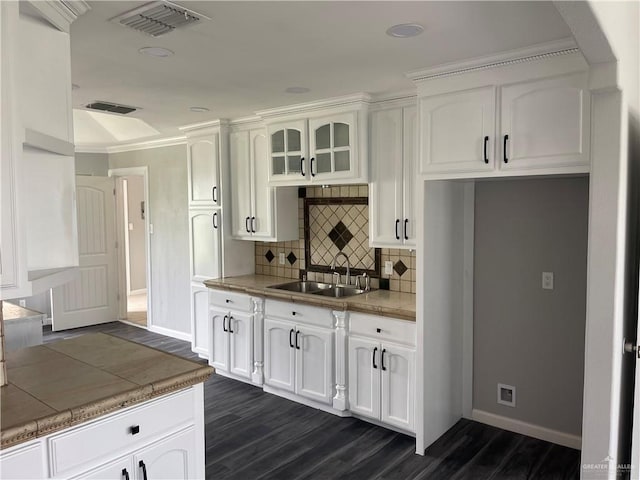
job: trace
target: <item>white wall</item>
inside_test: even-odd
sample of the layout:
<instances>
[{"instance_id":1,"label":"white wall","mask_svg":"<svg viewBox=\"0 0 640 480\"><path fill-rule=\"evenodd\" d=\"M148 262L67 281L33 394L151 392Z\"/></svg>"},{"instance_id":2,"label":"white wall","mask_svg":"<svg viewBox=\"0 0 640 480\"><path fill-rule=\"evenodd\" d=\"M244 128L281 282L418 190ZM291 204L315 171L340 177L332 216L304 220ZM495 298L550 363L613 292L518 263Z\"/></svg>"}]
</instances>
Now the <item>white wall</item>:
<instances>
[{"instance_id":1,"label":"white wall","mask_svg":"<svg viewBox=\"0 0 640 480\"><path fill-rule=\"evenodd\" d=\"M128 236L129 260L129 290L134 291L146 289L146 257L145 234L145 221L142 216L141 205L144 200L144 176L128 176L124 177L127 182L127 200L128 224L127 228Z\"/></svg>"},{"instance_id":2,"label":"white wall","mask_svg":"<svg viewBox=\"0 0 640 480\"><path fill-rule=\"evenodd\" d=\"M151 237L151 268L152 326L165 328L187 336L191 336L190 315L189 236L188 231L187 188L187 165L185 144L166 147L109 154L109 168L118 168L148 166L149 174L149 204L147 211L154 231Z\"/></svg>"}]
</instances>

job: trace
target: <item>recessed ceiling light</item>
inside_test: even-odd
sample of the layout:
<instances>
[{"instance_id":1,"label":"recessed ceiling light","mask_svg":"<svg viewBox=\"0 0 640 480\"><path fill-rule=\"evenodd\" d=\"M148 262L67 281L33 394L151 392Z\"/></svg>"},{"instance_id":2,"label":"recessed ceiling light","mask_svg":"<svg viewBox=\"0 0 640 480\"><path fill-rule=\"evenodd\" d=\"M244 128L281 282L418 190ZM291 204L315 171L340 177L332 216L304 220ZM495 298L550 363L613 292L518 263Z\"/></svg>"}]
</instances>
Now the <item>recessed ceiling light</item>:
<instances>
[{"instance_id":1,"label":"recessed ceiling light","mask_svg":"<svg viewBox=\"0 0 640 480\"><path fill-rule=\"evenodd\" d=\"M286 88L285 92L287 93L298 94L307 93L311 90L309 88L296 86L294 86Z\"/></svg>"},{"instance_id":2,"label":"recessed ceiling light","mask_svg":"<svg viewBox=\"0 0 640 480\"><path fill-rule=\"evenodd\" d=\"M144 47L137 50L142 54L161 58L165 58L174 55L174 52L168 49L161 47Z\"/></svg>"},{"instance_id":3,"label":"recessed ceiling light","mask_svg":"<svg viewBox=\"0 0 640 480\"><path fill-rule=\"evenodd\" d=\"M406 24L400 24L392 26L386 30L386 34L392 37L399 38L407 38L416 36L424 32L424 27L418 24L408 23Z\"/></svg>"},{"instance_id":4,"label":"recessed ceiling light","mask_svg":"<svg viewBox=\"0 0 640 480\"><path fill-rule=\"evenodd\" d=\"M209 108L203 107L193 106L195 107L191 107L188 109L192 112L200 113L209 111Z\"/></svg>"}]
</instances>

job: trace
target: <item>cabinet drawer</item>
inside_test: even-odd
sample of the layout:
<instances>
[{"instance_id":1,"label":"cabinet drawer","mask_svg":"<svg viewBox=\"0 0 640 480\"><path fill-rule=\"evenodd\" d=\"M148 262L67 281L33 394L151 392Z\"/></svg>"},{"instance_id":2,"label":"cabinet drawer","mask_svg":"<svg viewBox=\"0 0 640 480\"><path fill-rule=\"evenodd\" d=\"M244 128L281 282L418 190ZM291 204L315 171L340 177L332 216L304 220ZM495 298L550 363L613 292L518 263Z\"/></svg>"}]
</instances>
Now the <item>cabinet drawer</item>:
<instances>
[{"instance_id":1,"label":"cabinet drawer","mask_svg":"<svg viewBox=\"0 0 640 480\"><path fill-rule=\"evenodd\" d=\"M294 303L284 302L267 299L265 302L265 315L269 317L275 317L285 319L291 321L329 328L333 328L333 316L330 310L326 308L316 307Z\"/></svg>"},{"instance_id":2,"label":"cabinet drawer","mask_svg":"<svg viewBox=\"0 0 640 480\"><path fill-rule=\"evenodd\" d=\"M391 341L414 346L416 345L416 326L415 322L395 319L358 313L349 313L350 322L349 333L370 337L382 341Z\"/></svg>"},{"instance_id":3,"label":"cabinet drawer","mask_svg":"<svg viewBox=\"0 0 640 480\"><path fill-rule=\"evenodd\" d=\"M51 436L48 440L50 455L51 476L57 476L85 464L95 464L117 454L134 449L137 445L154 440L155 437L173 428L193 423L195 418L195 402L193 388L171 395L105 417L61 434ZM130 429L134 426L139 426L139 432L134 435Z\"/></svg>"},{"instance_id":4,"label":"cabinet drawer","mask_svg":"<svg viewBox=\"0 0 640 480\"><path fill-rule=\"evenodd\" d=\"M249 295L226 291L220 290L215 290L211 289L209 295L209 300L210 304L218 306L227 309L246 312L252 312L252 305L251 298Z\"/></svg>"}]
</instances>

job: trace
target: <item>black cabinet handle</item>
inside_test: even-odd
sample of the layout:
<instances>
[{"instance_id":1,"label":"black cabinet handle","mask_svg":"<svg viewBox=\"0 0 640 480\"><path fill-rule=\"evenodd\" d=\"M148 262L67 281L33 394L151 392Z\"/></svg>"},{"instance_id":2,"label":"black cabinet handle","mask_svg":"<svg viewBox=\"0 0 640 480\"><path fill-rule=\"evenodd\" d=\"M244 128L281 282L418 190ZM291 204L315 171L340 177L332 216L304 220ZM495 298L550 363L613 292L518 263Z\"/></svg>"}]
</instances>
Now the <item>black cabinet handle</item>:
<instances>
[{"instance_id":1,"label":"black cabinet handle","mask_svg":"<svg viewBox=\"0 0 640 480\"><path fill-rule=\"evenodd\" d=\"M290 348L295 348L293 342L292 336L295 330L293 329L291 329L289 334L289 338Z\"/></svg>"},{"instance_id":2,"label":"black cabinet handle","mask_svg":"<svg viewBox=\"0 0 640 480\"><path fill-rule=\"evenodd\" d=\"M144 462L145 461L140 460L139 463L139 467L142 469L143 473L143 480L147 480L147 475L146 466Z\"/></svg>"},{"instance_id":3,"label":"black cabinet handle","mask_svg":"<svg viewBox=\"0 0 640 480\"><path fill-rule=\"evenodd\" d=\"M409 239L407 232L408 221L410 220L406 219L404 221L404 239L407 240Z\"/></svg>"},{"instance_id":4,"label":"black cabinet handle","mask_svg":"<svg viewBox=\"0 0 640 480\"><path fill-rule=\"evenodd\" d=\"M489 138L489 136L485 136L484 139L484 163L487 164L489 163L488 155L487 153L487 149Z\"/></svg>"},{"instance_id":5,"label":"black cabinet handle","mask_svg":"<svg viewBox=\"0 0 640 480\"><path fill-rule=\"evenodd\" d=\"M386 371L386 368L384 364L384 358L386 351L386 349L383 349L381 355L381 367L383 371Z\"/></svg>"},{"instance_id":6,"label":"black cabinet handle","mask_svg":"<svg viewBox=\"0 0 640 480\"><path fill-rule=\"evenodd\" d=\"M129 431L131 435L135 435L139 433L140 432L140 428L139 425L135 425L130 427Z\"/></svg>"},{"instance_id":7,"label":"black cabinet handle","mask_svg":"<svg viewBox=\"0 0 640 480\"><path fill-rule=\"evenodd\" d=\"M217 186L213 186L212 189L212 199L214 203L218 203L217 192Z\"/></svg>"},{"instance_id":8,"label":"black cabinet handle","mask_svg":"<svg viewBox=\"0 0 640 480\"><path fill-rule=\"evenodd\" d=\"M228 318L228 329L229 333L235 333L231 328L231 323L234 317L230 316Z\"/></svg>"},{"instance_id":9,"label":"black cabinet handle","mask_svg":"<svg viewBox=\"0 0 640 480\"><path fill-rule=\"evenodd\" d=\"M400 220L398 219L396 219L395 226L395 234L396 240L399 240L400 238L398 232L398 228Z\"/></svg>"},{"instance_id":10,"label":"black cabinet handle","mask_svg":"<svg viewBox=\"0 0 640 480\"><path fill-rule=\"evenodd\" d=\"M225 315L223 319L223 331L226 332L228 331L226 327L227 315Z\"/></svg>"},{"instance_id":11,"label":"black cabinet handle","mask_svg":"<svg viewBox=\"0 0 640 480\"><path fill-rule=\"evenodd\" d=\"M218 228L217 217L217 212L214 212L212 218L212 220L213 228L216 229Z\"/></svg>"},{"instance_id":12,"label":"black cabinet handle","mask_svg":"<svg viewBox=\"0 0 640 480\"><path fill-rule=\"evenodd\" d=\"M247 233L252 233L250 232L249 223L250 217L246 217L245 220L245 228Z\"/></svg>"},{"instance_id":13,"label":"black cabinet handle","mask_svg":"<svg viewBox=\"0 0 640 480\"><path fill-rule=\"evenodd\" d=\"M315 159L315 157L312 157L310 160L310 172L312 177L315 177L315 175L313 167Z\"/></svg>"},{"instance_id":14,"label":"black cabinet handle","mask_svg":"<svg viewBox=\"0 0 640 480\"><path fill-rule=\"evenodd\" d=\"M122 468L121 476L124 477L125 480L130 480L129 474L126 468L124 468L123 470Z\"/></svg>"},{"instance_id":15,"label":"black cabinet handle","mask_svg":"<svg viewBox=\"0 0 640 480\"><path fill-rule=\"evenodd\" d=\"M256 217L251 217L251 232L254 233L256 232L255 227L256 221Z\"/></svg>"},{"instance_id":16,"label":"black cabinet handle","mask_svg":"<svg viewBox=\"0 0 640 480\"><path fill-rule=\"evenodd\" d=\"M300 332L301 331L296 331L295 340L295 348L299 350L300 350L300 345L299 347L298 339Z\"/></svg>"},{"instance_id":17,"label":"black cabinet handle","mask_svg":"<svg viewBox=\"0 0 640 480\"><path fill-rule=\"evenodd\" d=\"M375 362L376 353L378 349L378 347L375 347L373 351L372 360L372 365L374 369L376 369L378 368Z\"/></svg>"},{"instance_id":18,"label":"black cabinet handle","mask_svg":"<svg viewBox=\"0 0 640 480\"><path fill-rule=\"evenodd\" d=\"M504 163L508 163L509 160L507 156L507 142L509 138L509 135L504 135L503 144L503 157Z\"/></svg>"},{"instance_id":19,"label":"black cabinet handle","mask_svg":"<svg viewBox=\"0 0 640 480\"><path fill-rule=\"evenodd\" d=\"M304 178L305 175L304 168L304 157L301 157L300 162L300 166L301 174Z\"/></svg>"}]
</instances>

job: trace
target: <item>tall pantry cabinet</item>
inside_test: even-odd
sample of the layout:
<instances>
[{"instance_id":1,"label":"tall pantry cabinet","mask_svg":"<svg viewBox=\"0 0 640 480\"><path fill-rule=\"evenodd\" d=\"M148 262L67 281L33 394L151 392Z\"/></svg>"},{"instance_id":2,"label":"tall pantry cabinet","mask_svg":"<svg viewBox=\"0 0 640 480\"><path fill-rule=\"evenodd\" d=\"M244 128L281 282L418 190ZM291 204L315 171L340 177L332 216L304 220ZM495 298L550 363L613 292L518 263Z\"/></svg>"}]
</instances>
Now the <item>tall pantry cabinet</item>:
<instances>
[{"instance_id":1,"label":"tall pantry cabinet","mask_svg":"<svg viewBox=\"0 0 640 480\"><path fill-rule=\"evenodd\" d=\"M232 234L230 209L231 201L231 185L229 181L229 128L225 121L218 120L211 122L181 128L187 137L189 228L190 255L192 350L202 356L208 359L208 339L210 326L208 296L208 289L203 284L203 280L254 273L254 256L253 243L232 240Z\"/></svg>"}]
</instances>

